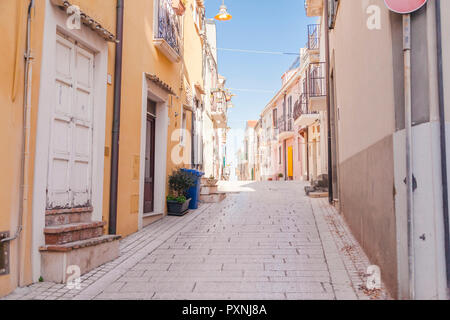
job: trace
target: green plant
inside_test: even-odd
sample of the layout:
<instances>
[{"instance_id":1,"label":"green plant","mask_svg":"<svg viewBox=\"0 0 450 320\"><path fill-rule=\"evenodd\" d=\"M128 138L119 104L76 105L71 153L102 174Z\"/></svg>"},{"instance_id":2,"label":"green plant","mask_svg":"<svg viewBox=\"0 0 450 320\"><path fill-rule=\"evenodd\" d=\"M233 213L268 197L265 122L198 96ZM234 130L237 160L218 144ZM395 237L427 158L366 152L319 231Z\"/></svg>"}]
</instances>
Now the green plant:
<instances>
[{"instance_id":1,"label":"green plant","mask_svg":"<svg viewBox=\"0 0 450 320\"><path fill-rule=\"evenodd\" d=\"M179 204L184 204L187 200L185 196L181 196L177 197L171 196L170 195L167 197L167 201L181 203Z\"/></svg>"},{"instance_id":2,"label":"green plant","mask_svg":"<svg viewBox=\"0 0 450 320\"><path fill-rule=\"evenodd\" d=\"M169 183L169 188L170 192L169 196L173 199L183 199L179 197L186 197L188 189L195 185L195 180L193 176L189 173L185 172L180 169L175 169L169 177L168 181Z\"/></svg>"},{"instance_id":3,"label":"green plant","mask_svg":"<svg viewBox=\"0 0 450 320\"><path fill-rule=\"evenodd\" d=\"M42 276L39 277L39 282L44 282L44 280Z\"/></svg>"},{"instance_id":4,"label":"green plant","mask_svg":"<svg viewBox=\"0 0 450 320\"><path fill-rule=\"evenodd\" d=\"M279 173L278 177L281 178L283 178L285 176L281 173Z\"/></svg>"}]
</instances>

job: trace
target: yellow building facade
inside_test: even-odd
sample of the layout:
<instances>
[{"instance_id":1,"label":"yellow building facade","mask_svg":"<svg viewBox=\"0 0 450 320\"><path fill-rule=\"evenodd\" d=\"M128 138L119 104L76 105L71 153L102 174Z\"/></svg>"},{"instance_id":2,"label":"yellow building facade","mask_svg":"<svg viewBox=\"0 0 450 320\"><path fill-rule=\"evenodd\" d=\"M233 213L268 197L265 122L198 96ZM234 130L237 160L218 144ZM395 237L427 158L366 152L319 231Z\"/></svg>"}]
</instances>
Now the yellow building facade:
<instances>
[{"instance_id":1,"label":"yellow building facade","mask_svg":"<svg viewBox=\"0 0 450 320\"><path fill-rule=\"evenodd\" d=\"M75 217L89 227L99 246L113 246L118 237L107 236L111 215L116 214L116 235L126 236L166 215L167 177L177 167L191 168L193 156L191 145L199 142L193 138L193 116L203 102L203 30L204 12L203 1L189 0L185 2L185 12L176 12L169 0L136 0L123 2L123 41L118 162L116 213L110 212L111 166L113 143L112 138L115 98L115 83L117 0L5 0L0 3L0 25L4 35L4 44L0 49L0 99L3 110L0 129L0 146L5 151L0 163L2 169L0 224L0 248L7 258L0 261L0 296L6 295L18 287L38 281L65 281L65 269L57 280L46 276L60 272L45 256L54 257L49 244L61 245L59 238L52 240L50 233L61 229ZM24 62L28 38L30 58ZM82 273L94 265L81 266ZM76 253L65 253L68 260ZM103 262L113 259L112 255L104 258ZM115 244L109 251L116 252ZM77 27L77 15L81 18ZM82 251L77 257L83 259Z\"/></svg>"},{"instance_id":2,"label":"yellow building facade","mask_svg":"<svg viewBox=\"0 0 450 320\"><path fill-rule=\"evenodd\" d=\"M6 295L17 287L29 284L39 279L40 260L35 257L39 255L36 242L35 220L45 220L45 206L38 218L35 203L35 186L39 168L39 155L36 151L40 136L38 130L43 95L41 85L45 77L43 66L46 33L45 31L49 10L56 10L57 15L61 13L56 1L47 1L7 0L0 4L2 32L6 35L4 45L0 50L0 56L3 62L0 68L1 72L0 99L4 108L0 138L1 147L9 152L1 159L2 181L0 185L2 200L0 218L0 232L4 241L1 245L2 252L7 252L7 259L2 261L3 267L0 273L0 296ZM105 29L114 30L115 22L115 1L72 1L100 20ZM107 110L112 100L112 91L105 87L104 94L104 105ZM102 39L105 43L104 54L114 57L114 45ZM106 58L107 64L103 67L109 75L113 73L113 58L111 65ZM55 36L65 28L61 25L53 24ZM24 56L28 53L29 59L24 60ZM39 230L43 237L43 228Z\"/></svg>"}]
</instances>

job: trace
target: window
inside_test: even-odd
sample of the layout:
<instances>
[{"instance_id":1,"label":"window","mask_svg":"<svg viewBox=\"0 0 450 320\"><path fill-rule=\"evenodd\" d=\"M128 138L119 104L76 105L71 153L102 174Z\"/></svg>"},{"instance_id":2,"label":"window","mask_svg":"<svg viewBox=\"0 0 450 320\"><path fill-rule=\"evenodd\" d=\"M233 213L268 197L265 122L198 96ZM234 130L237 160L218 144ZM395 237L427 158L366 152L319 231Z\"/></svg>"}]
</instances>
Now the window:
<instances>
[{"instance_id":1,"label":"window","mask_svg":"<svg viewBox=\"0 0 450 320\"><path fill-rule=\"evenodd\" d=\"M245 160L249 161L248 160L248 148L249 150L248 146L248 142L246 139L244 149L245 156L244 154L245 157Z\"/></svg>"},{"instance_id":2,"label":"window","mask_svg":"<svg viewBox=\"0 0 450 320\"><path fill-rule=\"evenodd\" d=\"M183 146L185 145L186 133L186 129L187 115L186 111L183 110L182 115L182 122L180 138L180 145Z\"/></svg>"},{"instance_id":3,"label":"window","mask_svg":"<svg viewBox=\"0 0 450 320\"><path fill-rule=\"evenodd\" d=\"M9 274L9 260L10 242L0 242L0 275L4 275ZM9 232L3 232L1 233L0 234L0 240L3 239L7 238L10 236Z\"/></svg>"},{"instance_id":4,"label":"window","mask_svg":"<svg viewBox=\"0 0 450 320\"><path fill-rule=\"evenodd\" d=\"M291 118L292 116L292 97L291 95L288 99L288 118Z\"/></svg>"},{"instance_id":5,"label":"window","mask_svg":"<svg viewBox=\"0 0 450 320\"><path fill-rule=\"evenodd\" d=\"M279 150L279 163L281 166L282 162L282 149L280 145Z\"/></svg>"},{"instance_id":6,"label":"window","mask_svg":"<svg viewBox=\"0 0 450 320\"><path fill-rule=\"evenodd\" d=\"M277 118L278 120L277 113L277 109L274 109L273 112L273 125L276 130L278 127L278 123Z\"/></svg>"},{"instance_id":7,"label":"window","mask_svg":"<svg viewBox=\"0 0 450 320\"><path fill-rule=\"evenodd\" d=\"M156 117L156 102L152 101L153 100L148 100L147 110L147 114L152 116L155 117Z\"/></svg>"},{"instance_id":8,"label":"window","mask_svg":"<svg viewBox=\"0 0 450 320\"><path fill-rule=\"evenodd\" d=\"M203 13L202 8L198 5L197 0L194 0L193 3L193 9L192 7L193 13L193 19L198 31L202 31L203 29L202 21L203 19Z\"/></svg>"},{"instance_id":9,"label":"window","mask_svg":"<svg viewBox=\"0 0 450 320\"><path fill-rule=\"evenodd\" d=\"M328 0L329 17L328 24L329 25L329 29L334 29L335 24L336 20L336 16L339 2L339 0Z\"/></svg>"},{"instance_id":10,"label":"window","mask_svg":"<svg viewBox=\"0 0 450 320\"><path fill-rule=\"evenodd\" d=\"M155 39L164 39L169 45L178 54L180 54L180 42L182 31L182 23L180 23L180 19L175 13L173 9L171 4L171 0L160 0L154 3L158 6L157 9L157 16L155 20L157 21L157 25L155 27Z\"/></svg>"}]
</instances>

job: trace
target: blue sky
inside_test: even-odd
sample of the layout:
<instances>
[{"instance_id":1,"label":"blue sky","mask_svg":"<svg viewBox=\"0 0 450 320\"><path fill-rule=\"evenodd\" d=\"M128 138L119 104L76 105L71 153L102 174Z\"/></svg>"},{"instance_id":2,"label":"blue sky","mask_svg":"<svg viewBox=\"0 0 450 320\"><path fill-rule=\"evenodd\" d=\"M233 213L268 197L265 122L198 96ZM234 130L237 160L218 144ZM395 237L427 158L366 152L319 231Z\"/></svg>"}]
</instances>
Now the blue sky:
<instances>
[{"instance_id":1,"label":"blue sky","mask_svg":"<svg viewBox=\"0 0 450 320\"><path fill-rule=\"evenodd\" d=\"M227 48L296 53L307 43L307 25L314 23L316 19L305 17L304 0L225 0L225 4L233 18L230 22L217 22L217 34L218 48ZM233 100L235 108L229 110L229 126L233 129L244 129L246 120L257 120L262 110L281 86L281 76L292 64L297 56L289 55L275 55L231 52L218 50L218 57L219 72L227 78L227 88L266 90L273 92L251 92L233 91L237 95ZM207 18L213 18L217 13L223 0L205 0Z\"/></svg>"}]
</instances>

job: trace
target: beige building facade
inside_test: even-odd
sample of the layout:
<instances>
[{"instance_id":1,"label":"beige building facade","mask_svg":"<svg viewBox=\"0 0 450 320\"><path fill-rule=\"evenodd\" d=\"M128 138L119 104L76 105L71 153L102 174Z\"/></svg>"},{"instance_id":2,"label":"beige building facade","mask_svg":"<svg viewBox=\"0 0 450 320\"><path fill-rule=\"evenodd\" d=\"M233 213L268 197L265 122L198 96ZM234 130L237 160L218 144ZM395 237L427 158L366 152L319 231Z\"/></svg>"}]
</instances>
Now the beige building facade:
<instances>
[{"instance_id":1,"label":"beige building facade","mask_svg":"<svg viewBox=\"0 0 450 320\"><path fill-rule=\"evenodd\" d=\"M324 4L329 6L328 26L329 42L329 88L331 129L332 195L340 210L372 262L381 268L381 276L393 296L402 299L448 299L447 285L448 259L448 223L444 199L449 196L442 191L446 182L442 173L443 164L448 165L450 157L445 157L440 131L443 127L447 130L444 140L448 141L449 98L450 84L448 77L449 33L448 23L450 11L448 1L440 1L441 11L436 13L437 1L430 0L424 7L411 15L412 129L412 141L411 152L414 180L412 223L408 224L406 188L405 182L406 166L405 103L402 16L389 11L382 0L360 1L343 0L337 1L307 0L306 9L308 16L320 16L326 14ZM439 70L437 45L442 40L443 68ZM436 37L438 15L441 19L442 37ZM441 126L439 111L441 107L445 113L445 126ZM408 239L408 228L413 230L412 238ZM444 75L442 82L439 78L440 73Z\"/></svg>"}]
</instances>

